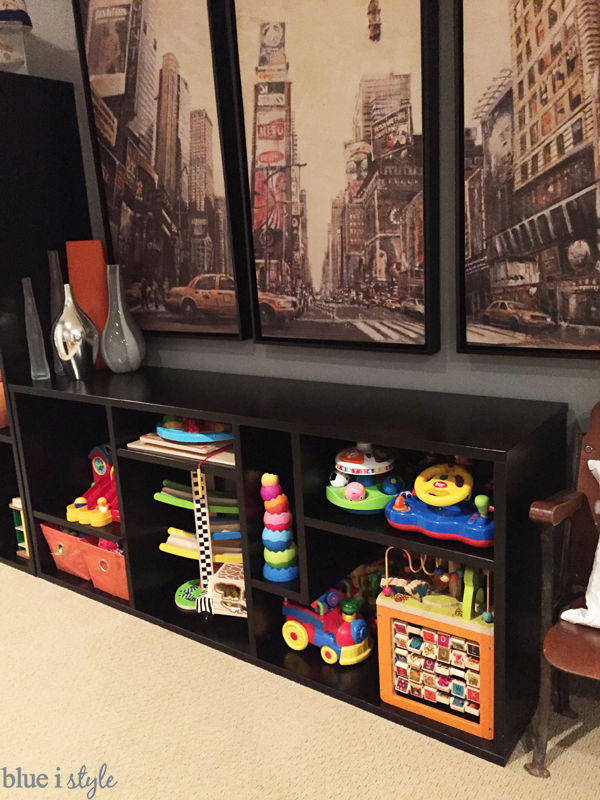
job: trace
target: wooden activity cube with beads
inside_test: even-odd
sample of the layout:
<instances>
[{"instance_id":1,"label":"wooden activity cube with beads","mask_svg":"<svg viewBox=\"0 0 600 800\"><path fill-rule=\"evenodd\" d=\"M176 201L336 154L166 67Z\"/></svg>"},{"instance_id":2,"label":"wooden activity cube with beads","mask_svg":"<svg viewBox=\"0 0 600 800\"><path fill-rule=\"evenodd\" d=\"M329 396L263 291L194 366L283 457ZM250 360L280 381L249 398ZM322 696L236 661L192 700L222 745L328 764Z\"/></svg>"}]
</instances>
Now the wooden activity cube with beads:
<instances>
[{"instance_id":1,"label":"wooden activity cube with beads","mask_svg":"<svg viewBox=\"0 0 600 800\"><path fill-rule=\"evenodd\" d=\"M380 694L383 701L486 739L493 739L493 723L494 649L493 624L485 623L480 616L470 621L462 620L451 599L446 596L425 598L423 604L411 598L398 602L381 594L377 600L379 655Z\"/></svg>"}]
</instances>

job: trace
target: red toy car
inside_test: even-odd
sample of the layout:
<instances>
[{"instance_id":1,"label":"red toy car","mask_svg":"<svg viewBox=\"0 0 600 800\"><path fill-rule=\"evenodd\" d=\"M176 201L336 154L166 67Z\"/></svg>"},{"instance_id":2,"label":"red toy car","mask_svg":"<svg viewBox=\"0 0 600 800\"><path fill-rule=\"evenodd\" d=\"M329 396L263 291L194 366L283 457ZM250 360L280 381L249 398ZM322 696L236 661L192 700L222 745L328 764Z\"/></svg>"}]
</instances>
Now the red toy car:
<instances>
[{"instance_id":1,"label":"red toy car","mask_svg":"<svg viewBox=\"0 0 600 800\"><path fill-rule=\"evenodd\" d=\"M282 629L283 637L287 645L294 650L304 650L310 642L321 648L321 655L324 661L331 664L338 662L342 665L356 664L366 659L373 649L366 622L358 612L359 601L337 589L332 589L321 596L308 607L284 600L282 613L287 617Z\"/></svg>"}]
</instances>

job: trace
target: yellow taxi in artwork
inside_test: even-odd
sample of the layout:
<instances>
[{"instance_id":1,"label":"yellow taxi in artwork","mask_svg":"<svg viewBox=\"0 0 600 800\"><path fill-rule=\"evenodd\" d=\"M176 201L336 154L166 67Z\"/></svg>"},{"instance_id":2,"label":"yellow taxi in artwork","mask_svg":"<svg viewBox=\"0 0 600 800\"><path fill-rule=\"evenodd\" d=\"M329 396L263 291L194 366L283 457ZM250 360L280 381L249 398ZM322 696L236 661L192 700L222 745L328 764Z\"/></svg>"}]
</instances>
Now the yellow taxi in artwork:
<instances>
[{"instance_id":1,"label":"yellow taxi in artwork","mask_svg":"<svg viewBox=\"0 0 600 800\"><path fill-rule=\"evenodd\" d=\"M192 279L187 286L176 286L171 288L166 295L165 304L168 310L182 315L185 320L191 322L200 316L214 316L234 318L237 313L235 283L233 278L229 275L216 273L205 273Z\"/></svg>"}]
</instances>

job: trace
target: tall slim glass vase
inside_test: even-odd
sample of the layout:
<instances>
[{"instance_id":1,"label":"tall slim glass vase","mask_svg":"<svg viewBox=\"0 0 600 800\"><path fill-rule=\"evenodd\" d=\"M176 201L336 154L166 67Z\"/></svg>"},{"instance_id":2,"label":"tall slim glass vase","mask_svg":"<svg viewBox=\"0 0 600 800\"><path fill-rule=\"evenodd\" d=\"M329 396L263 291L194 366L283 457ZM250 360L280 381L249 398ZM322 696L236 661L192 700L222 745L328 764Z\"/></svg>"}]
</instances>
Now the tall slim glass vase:
<instances>
[{"instance_id":1,"label":"tall slim glass vase","mask_svg":"<svg viewBox=\"0 0 600 800\"><path fill-rule=\"evenodd\" d=\"M116 373L122 373L135 371L140 367L146 352L145 340L125 300L125 294L123 282L122 269L120 265L108 264L107 269L107 277L109 296L109 308L108 317L101 341L101 351L103 358L110 370Z\"/></svg>"},{"instance_id":2,"label":"tall slim glass vase","mask_svg":"<svg viewBox=\"0 0 600 800\"><path fill-rule=\"evenodd\" d=\"M48 380L51 376L47 360L42 330L39 318L32 285L31 278L27 277L22 279L24 299L25 323L30 362L31 379L36 380Z\"/></svg>"}]
</instances>

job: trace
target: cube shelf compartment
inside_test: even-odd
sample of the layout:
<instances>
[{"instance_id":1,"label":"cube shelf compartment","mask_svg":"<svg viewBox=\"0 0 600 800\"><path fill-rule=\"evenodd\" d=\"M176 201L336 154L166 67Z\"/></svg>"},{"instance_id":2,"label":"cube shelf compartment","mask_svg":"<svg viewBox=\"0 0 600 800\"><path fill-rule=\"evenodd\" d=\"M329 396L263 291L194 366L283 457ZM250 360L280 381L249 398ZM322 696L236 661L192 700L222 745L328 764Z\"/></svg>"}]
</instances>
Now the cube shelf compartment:
<instances>
[{"instance_id":1,"label":"cube shelf compartment","mask_svg":"<svg viewBox=\"0 0 600 800\"><path fill-rule=\"evenodd\" d=\"M540 565L538 533L528 517L530 502L564 488L566 456L566 404L419 392L144 367L130 376L97 372L83 391L61 378L43 386L25 382L9 385L17 415L16 431L24 467L25 501L40 576L54 581L384 717L499 764L504 764L533 714L538 689ZM381 558L390 545L493 572L494 599L493 667L486 696L493 713L493 738L487 739L437 716L411 706L399 707L381 699L377 647L366 661L348 668L324 663L316 646L293 652L283 642L282 598L308 605L356 567ZM164 478L180 482L190 469L189 460L131 452L125 445L151 429L163 413L212 419L233 424L235 468L204 465L217 479L237 482L248 619L217 617L208 625L199 614L184 614L176 608L172 597L178 585L194 576L195 562L158 550L168 525L190 526L185 510L161 506L152 499ZM442 458L467 457L484 482L494 482L495 547L481 548L393 529L382 515L358 517L328 503L324 494L337 450L360 440L396 449L400 461L436 455ZM115 602L57 572L38 529L39 521L60 521L88 472L87 452L102 440L111 444L122 523L113 533L125 553L130 602ZM294 514L294 537L298 547L300 575L291 585L269 583L262 576L261 540L263 504L259 493L261 472L277 472Z\"/></svg>"}]
</instances>

